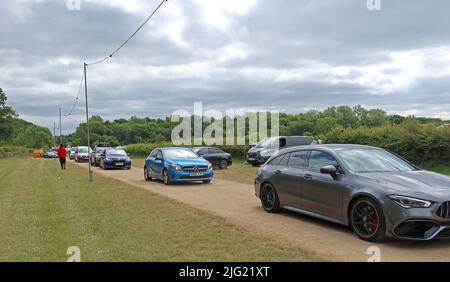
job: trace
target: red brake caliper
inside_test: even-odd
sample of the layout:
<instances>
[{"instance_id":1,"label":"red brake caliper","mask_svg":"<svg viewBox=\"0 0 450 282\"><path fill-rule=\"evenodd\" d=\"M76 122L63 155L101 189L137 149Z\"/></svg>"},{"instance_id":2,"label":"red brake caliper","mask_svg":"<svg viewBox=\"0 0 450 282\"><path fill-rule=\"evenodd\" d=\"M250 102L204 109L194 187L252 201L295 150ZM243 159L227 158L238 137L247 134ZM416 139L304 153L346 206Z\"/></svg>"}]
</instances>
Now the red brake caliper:
<instances>
[{"instance_id":1,"label":"red brake caliper","mask_svg":"<svg viewBox=\"0 0 450 282\"><path fill-rule=\"evenodd\" d=\"M372 228L375 228L376 229L378 225L378 217L376 209L374 209L372 211L371 218L372 224L370 228L372 233ZM372 227L373 226L375 227Z\"/></svg>"}]
</instances>

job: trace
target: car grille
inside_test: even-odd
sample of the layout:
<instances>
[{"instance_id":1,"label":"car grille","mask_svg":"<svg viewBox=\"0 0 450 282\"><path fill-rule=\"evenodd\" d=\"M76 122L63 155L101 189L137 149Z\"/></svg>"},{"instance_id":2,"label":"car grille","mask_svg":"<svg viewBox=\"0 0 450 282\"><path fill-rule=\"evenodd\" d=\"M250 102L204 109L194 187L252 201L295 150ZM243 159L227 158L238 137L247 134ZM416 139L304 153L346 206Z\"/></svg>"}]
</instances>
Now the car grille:
<instances>
[{"instance_id":1,"label":"car grille","mask_svg":"<svg viewBox=\"0 0 450 282\"><path fill-rule=\"evenodd\" d=\"M450 202L443 202L439 207L436 213L438 217L445 218L450 218Z\"/></svg>"},{"instance_id":2,"label":"car grille","mask_svg":"<svg viewBox=\"0 0 450 282\"><path fill-rule=\"evenodd\" d=\"M257 154L255 153L249 153L248 156L248 158L256 158L257 156Z\"/></svg>"},{"instance_id":3,"label":"car grille","mask_svg":"<svg viewBox=\"0 0 450 282\"><path fill-rule=\"evenodd\" d=\"M185 171L203 171L207 170L208 167L206 166L184 166L182 169Z\"/></svg>"}]
</instances>

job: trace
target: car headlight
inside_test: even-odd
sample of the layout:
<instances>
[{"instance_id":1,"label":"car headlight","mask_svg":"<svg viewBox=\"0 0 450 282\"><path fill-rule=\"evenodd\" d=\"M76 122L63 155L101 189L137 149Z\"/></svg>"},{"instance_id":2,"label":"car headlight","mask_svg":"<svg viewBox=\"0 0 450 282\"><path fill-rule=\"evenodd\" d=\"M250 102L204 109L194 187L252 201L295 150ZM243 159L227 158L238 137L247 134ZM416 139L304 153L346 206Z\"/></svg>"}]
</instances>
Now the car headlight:
<instances>
[{"instance_id":1,"label":"car headlight","mask_svg":"<svg viewBox=\"0 0 450 282\"><path fill-rule=\"evenodd\" d=\"M105 161L109 162L111 159L107 158L105 158Z\"/></svg>"},{"instance_id":2,"label":"car headlight","mask_svg":"<svg viewBox=\"0 0 450 282\"><path fill-rule=\"evenodd\" d=\"M396 195L389 195L389 198L404 208L429 208L432 204L432 202L424 200L409 197Z\"/></svg>"},{"instance_id":3,"label":"car headlight","mask_svg":"<svg viewBox=\"0 0 450 282\"><path fill-rule=\"evenodd\" d=\"M210 162L208 165L208 170L212 169L212 164Z\"/></svg>"},{"instance_id":4,"label":"car headlight","mask_svg":"<svg viewBox=\"0 0 450 282\"><path fill-rule=\"evenodd\" d=\"M175 170L179 171L182 170L181 166L175 164L171 164L170 167Z\"/></svg>"}]
</instances>

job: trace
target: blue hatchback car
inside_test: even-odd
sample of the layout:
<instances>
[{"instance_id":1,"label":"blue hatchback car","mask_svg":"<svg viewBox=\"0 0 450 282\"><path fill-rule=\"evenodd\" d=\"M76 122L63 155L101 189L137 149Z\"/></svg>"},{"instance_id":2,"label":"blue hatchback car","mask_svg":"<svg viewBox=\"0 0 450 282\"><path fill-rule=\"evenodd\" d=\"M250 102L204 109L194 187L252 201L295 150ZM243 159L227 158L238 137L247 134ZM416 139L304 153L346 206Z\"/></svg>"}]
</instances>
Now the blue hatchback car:
<instances>
[{"instance_id":1,"label":"blue hatchback car","mask_svg":"<svg viewBox=\"0 0 450 282\"><path fill-rule=\"evenodd\" d=\"M99 166L105 170L108 169L114 169L118 168L131 170L131 160L125 151L121 149L107 149L102 152L99 164Z\"/></svg>"},{"instance_id":2,"label":"blue hatchback car","mask_svg":"<svg viewBox=\"0 0 450 282\"><path fill-rule=\"evenodd\" d=\"M152 151L145 161L144 174L145 179L149 181L155 179L163 180L164 184L169 184L179 182L186 182L201 181L204 183L210 183L214 174L212 166L206 159L199 157L189 149L185 148L175 148L157 148Z\"/></svg>"}]
</instances>

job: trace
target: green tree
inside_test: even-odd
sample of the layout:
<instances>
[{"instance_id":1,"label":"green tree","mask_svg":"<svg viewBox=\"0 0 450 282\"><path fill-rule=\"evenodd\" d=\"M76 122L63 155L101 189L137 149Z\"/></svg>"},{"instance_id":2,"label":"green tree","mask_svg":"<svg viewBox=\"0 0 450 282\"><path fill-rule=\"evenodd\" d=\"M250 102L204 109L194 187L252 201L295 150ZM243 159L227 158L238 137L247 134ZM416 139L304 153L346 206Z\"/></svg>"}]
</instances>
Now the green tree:
<instances>
[{"instance_id":1,"label":"green tree","mask_svg":"<svg viewBox=\"0 0 450 282\"><path fill-rule=\"evenodd\" d=\"M7 106L7 99L6 92L5 94L1 88L0 89L0 142L5 143L7 143L12 137L13 132L14 128L12 126L12 121L11 123L12 118L17 116L16 112L9 106Z\"/></svg>"}]
</instances>

